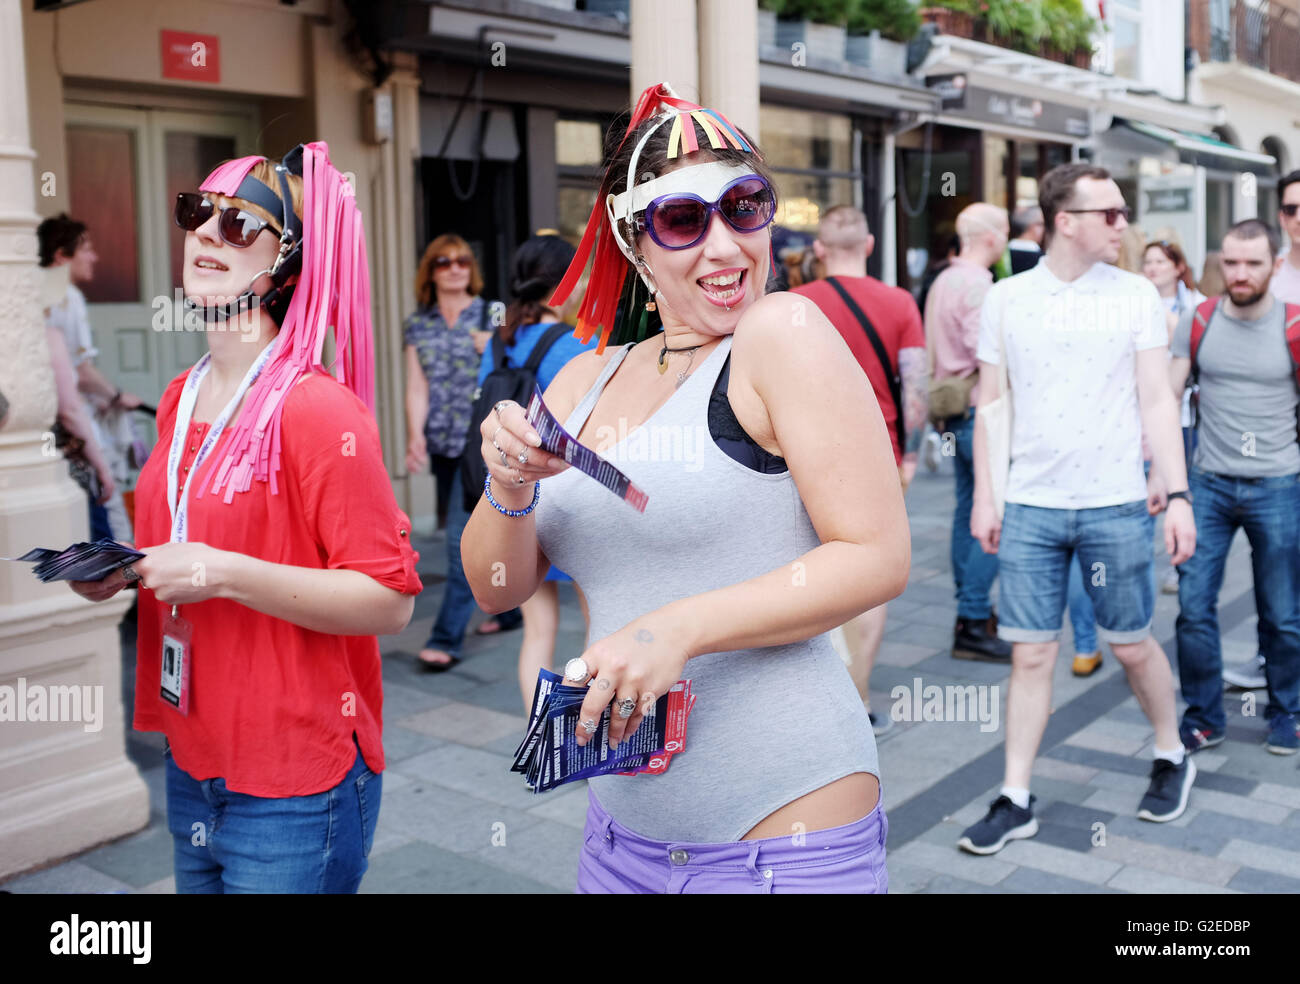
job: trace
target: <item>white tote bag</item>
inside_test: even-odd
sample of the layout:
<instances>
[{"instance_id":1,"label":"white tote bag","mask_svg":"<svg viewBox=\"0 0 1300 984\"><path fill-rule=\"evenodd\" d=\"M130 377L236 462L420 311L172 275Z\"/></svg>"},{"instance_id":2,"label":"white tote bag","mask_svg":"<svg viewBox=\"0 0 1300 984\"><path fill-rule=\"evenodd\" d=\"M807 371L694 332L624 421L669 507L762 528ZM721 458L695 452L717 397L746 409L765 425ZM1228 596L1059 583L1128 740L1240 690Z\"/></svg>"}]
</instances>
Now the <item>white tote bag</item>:
<instances>
[{"instance_id":1,"label":"white tote bag","mask_svg":"<svg viewBox=\"0 0 1300 984\"><path fill-rule=\"evenodd\" d=\"M1004 289L999 328L1001 359L999 370L999 398L978 409L978 418L984 421L986 455L991 479L993 503L999 519L1003 517L1009 473L1013 412L1008 373L1009 354L1007 350L1005 329L1006 301Z\"/></svg>"}]
</instances>

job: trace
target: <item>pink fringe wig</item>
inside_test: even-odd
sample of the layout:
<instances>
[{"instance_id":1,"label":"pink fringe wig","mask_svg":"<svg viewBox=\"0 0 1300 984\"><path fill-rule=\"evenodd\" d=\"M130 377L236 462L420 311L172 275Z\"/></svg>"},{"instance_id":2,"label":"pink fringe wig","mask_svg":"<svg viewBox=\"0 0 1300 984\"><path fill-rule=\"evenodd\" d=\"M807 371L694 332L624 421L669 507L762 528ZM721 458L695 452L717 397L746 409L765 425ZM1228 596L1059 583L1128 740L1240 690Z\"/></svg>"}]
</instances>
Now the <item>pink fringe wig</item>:
<instances>
[{"instance_id":1,"label":"pink fringe wig","mask_svg":"<svg viewBox=\"0 0 1300 984\"><path fill-rule=\"evenodd\" d=\"M284 400L290 389L309 372L336 377L374 412L374 370L369 278L363 225L351 185L330 162L326 143L318 141L303 146L303 252L301 272L278 336L277 349L250 390L208 492L224 492L223 501L230 503L235 493L249 490L253 480L269 481L272 494L278 494L277 475L280 468L281 424ZM199 188L204 191L231 196L260 157L250 156L225 163L213 171ZM331 326L334 330L336 358L333 372L321 362L326 338Z\"/></svg>"}]
</instances>

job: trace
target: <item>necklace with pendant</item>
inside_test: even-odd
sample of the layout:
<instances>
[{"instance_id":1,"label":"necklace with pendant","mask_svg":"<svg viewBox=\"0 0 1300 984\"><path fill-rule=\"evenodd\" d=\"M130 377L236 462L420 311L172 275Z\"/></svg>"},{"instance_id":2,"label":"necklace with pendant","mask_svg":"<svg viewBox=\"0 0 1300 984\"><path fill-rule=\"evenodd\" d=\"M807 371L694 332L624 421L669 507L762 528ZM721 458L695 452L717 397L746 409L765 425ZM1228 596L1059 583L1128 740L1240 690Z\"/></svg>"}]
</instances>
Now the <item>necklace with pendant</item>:
<instances>
[{"instance_id":1,"label":"necklace with pendant","mask_svg":"<svg viewBox=\"0 0 1300 984\"><path fill-rule=\"evenodd\" d=\"M672 349L668 348L665 342L658 359L658 370L660 375L664 374L668 369L666 358L668 354L685 352L689 353L687 366L677 372L676 377L675 389L680 387L685 381L693 363L694 354L702 345Z\"/></svg>"}]
</instances>

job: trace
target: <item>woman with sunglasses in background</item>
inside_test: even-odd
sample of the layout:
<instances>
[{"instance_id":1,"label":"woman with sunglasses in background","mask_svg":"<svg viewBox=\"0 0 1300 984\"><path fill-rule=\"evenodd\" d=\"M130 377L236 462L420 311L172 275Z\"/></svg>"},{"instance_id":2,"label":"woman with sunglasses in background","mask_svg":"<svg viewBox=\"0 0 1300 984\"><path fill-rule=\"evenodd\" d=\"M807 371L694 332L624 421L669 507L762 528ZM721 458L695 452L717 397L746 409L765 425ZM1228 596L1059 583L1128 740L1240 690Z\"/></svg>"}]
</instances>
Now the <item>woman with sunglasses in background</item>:
<instances>
[{"instance_id":1,"label":"woman with sunglasses in background","mask_svg":"<svg viewBox=\"0 0 1300 984\"><path fill-rule=\"evenodd\" d=\"M566 364L544 396L567 432L599 452L649 496L642 513L542 449L520 406L505 400L481 423L482 453L490 474L462 541L466 571L476 597L488 612L511 607L534 592L552 562L570 574L590 600L590 646L566 666L566 678L591 684L581 710L578 742L590 741L607 706L613 745L635 733L647 708L681 678L691 678L696 701L685 748L661 775L593 777L577 887L584 892L884 892L885 824L873 734L862 703L826 632L902 592L910 565L909 533L888 434L868 381L839 334L811 302L791 294L765 296L776 195L756 147L720 114L685 102L663 85L646 89L611 157L579 252L551 303L562 303L594 252L590 284L579 314L579 336L601 331L601 347ZM493 577L502 562L510 577Z\"/></svg>"},{"instance_id":2,"label":"woman with sunglasses in background","mask_svg":"<svg viewBox=\"0 0 1300 984\"><path fill-rule=\"evenodd\" d=\"M134 581L140 590L134 727L166 734L167 811L178 893L355 892L367 867L382 791L382 679L377 634L399 633L407 624L419 589L408 519L396 505L372 412L374 382L368 277L362 225L350 187L329 161L325 143L297 148L278 165L258 156L226 162L176 202L175 221L185 230L183 278L186 304L205 323L208 354L168 384L158 406L158 445L139 476L135 531L145 557L97 582L72 584L84 597L102 601ZM321 354L332 330L337 361L326 367Z\"/></svg>"},{"instance_id":3,"label":"woman with sunglasses in background","mask_svg":"<svg viewBox=\"0 0 1300 984\"><path fill-rule=\"evenodd\" d=\"M435 672L445 671L457 662L467 626L475 611L473 597L464 578L459 551L459 533L467 519L460 482L456 474L466 443L481 357L494 330L504 320L504 305L488 301L482 294L484 285L477 261L465 239L450 233L438 236L426 247L415 279L418 310L407 318L403 330L406 369L407 471L419 472L429 465L435 478L438 526L447 530L448 573L442 603L431 634L417 658L420 667ZM477 631L483 635L519 628L523 615L516 609L483 621Z\"/></svg>"}]
</instances>

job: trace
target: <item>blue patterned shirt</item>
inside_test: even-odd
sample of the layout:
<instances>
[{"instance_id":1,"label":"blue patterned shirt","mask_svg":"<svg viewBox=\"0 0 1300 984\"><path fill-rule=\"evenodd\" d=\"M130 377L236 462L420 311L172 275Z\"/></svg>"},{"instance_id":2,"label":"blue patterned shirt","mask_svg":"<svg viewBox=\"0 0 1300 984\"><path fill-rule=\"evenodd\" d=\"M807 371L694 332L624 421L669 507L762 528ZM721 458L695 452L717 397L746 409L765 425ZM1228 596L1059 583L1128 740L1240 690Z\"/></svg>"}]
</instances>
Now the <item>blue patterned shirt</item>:
<instances>
[{"instance_id":1,"label":"blue patterned shirt","mask_svg":"<svg viewBox=\"0 0 1300 984\"><path fill-rule=\"evenodd\" d=\"M461 313L454 326L448 327L437 305L416 312L405 320L403 332L404 343L414 346L429 387L429 409L425 425L425 437L429 454L457 458L464 451L477 382L476 378L480 357L475 350L471 331L480 329L484 298L476 296ZM491 329L504 318L504 305L490 301L490 314L484 327Z\"/></svg>"}]
</instances>

